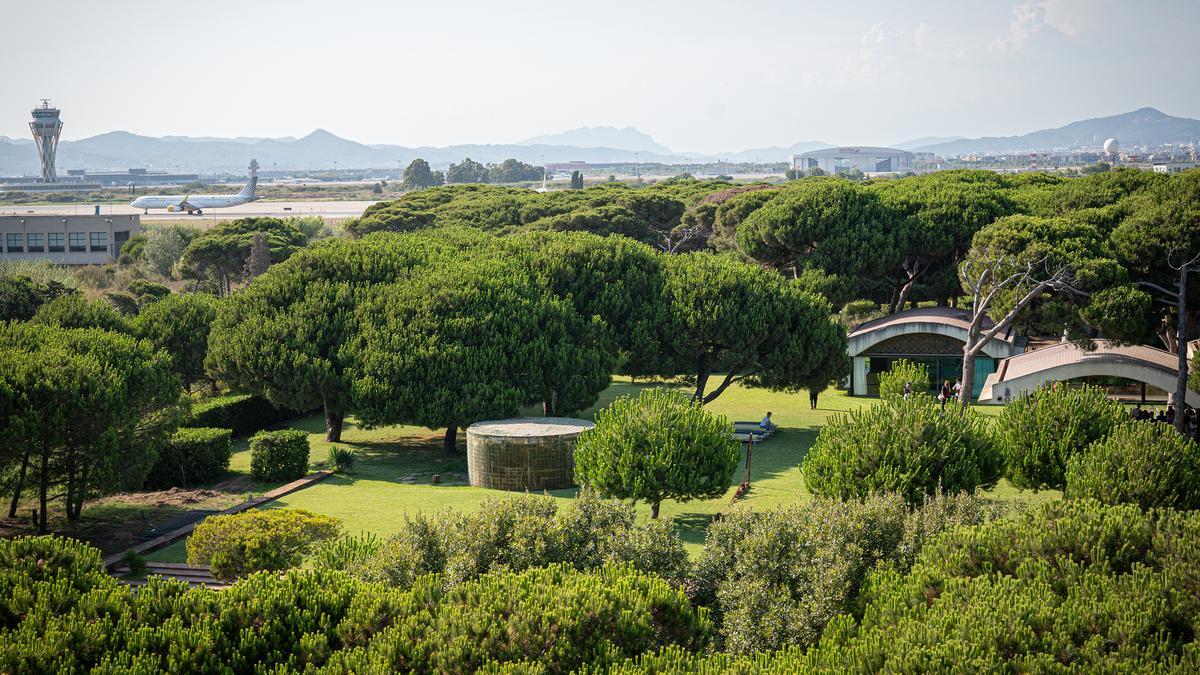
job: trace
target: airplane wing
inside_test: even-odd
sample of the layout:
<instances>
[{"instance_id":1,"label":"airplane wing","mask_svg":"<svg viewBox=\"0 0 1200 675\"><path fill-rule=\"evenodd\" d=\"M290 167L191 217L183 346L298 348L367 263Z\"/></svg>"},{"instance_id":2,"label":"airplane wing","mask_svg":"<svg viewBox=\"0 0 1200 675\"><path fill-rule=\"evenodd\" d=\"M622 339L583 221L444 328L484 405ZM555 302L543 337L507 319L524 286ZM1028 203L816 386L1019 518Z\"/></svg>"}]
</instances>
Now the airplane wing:
<instances>
[{"instance_id":1,"label":"airplane wing","mask_svg":"<svg viewBox=\"0 0 1200 675\"><path fill-rule=\"evenodd\" d=\"M192 208L196 208L189 204L188 199L191 195L187 195L178 205L178 208L182 210Z\"/></svg>"}]
</instances>

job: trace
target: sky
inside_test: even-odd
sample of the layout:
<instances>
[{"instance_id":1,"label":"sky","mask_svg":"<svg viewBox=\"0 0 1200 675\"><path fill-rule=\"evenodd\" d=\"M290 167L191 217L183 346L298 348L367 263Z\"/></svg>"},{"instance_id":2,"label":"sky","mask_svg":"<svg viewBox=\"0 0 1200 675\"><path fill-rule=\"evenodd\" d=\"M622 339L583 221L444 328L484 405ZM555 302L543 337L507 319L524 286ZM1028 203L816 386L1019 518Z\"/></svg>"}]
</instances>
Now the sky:
<instances>
[{"instance_id":1,"label":"sky","mask_svg":"<svg viewBox=\"0 0 1200 675\"><path fill-rule=\"evenodd\" d=\"M300 137L319 127L358 142L413 146L511 142L583 126L634 126L677 152L720 152L817 140L838 144L886 145L924 136L1011 135L1150 106L1172 115L1200 118L1200 63L1193 51L1200 24L1200 0L1059 0L755 1L662 0L397 2L393 0L144 2L58 0L51 6L32 0L0 0L0 135L28 138L29 109L45 97L63 110L64 140L118 130L148 135Z\"/></svg>"}]
</instances>

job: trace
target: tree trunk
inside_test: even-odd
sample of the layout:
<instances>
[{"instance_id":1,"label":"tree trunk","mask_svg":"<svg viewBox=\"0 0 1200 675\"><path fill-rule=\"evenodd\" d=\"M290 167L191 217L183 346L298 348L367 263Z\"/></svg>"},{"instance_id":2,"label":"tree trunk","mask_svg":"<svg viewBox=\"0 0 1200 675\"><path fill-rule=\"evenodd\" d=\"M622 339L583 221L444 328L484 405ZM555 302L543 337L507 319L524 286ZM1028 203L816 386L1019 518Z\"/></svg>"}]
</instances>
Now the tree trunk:
<instances>
[{"instance_id":1,"label":"tree trunk","mask_svg":"<svg viewBox=\"0 0 1200 675\"><path fill-rule=\"evenodd\" d=\"M551 391L549 398L543 402L543 414L547 417L551 417L555 415L556 392Z\"/></svg>"},{"instance_id":2,"label":"tree trunk","mask_svg":"<svg viewBox=\"0 0 1200 675\"><path fill-rule=\"evenodd\" d=\"M708 355L704 354L698 360L696 388L693 399L701 404L704 400L705 390L710 374L710 370L708 362Z\"/></svg>"},{"instance_id":3,"label":"tree trunk","mask_svg":"<svg viewBox=\"0 0 1200 675\"><path fill-rule=\"evenodd\" d=\"M12 499L10 504L9 515L10 518L16 517L17 513L18 503L24 486L24 482L30 457L29 447L27 446L22 458L20 469L17 477Z\"/></svg>"},{"instance_id":4,"label":"tree trunk","mask_svg":"<svg viewBox=\"0 0 1200 675\"><path fill-rule=\"evenodd\" d=\"M1178 284L1178 313L1177 336L1176 340L1178 369L1175 400L1174 423L1176 430L1181 434L1186 434L1186 417L1184 413L1188 388L1188 366L1187 353L1188 331L1188 320L1186 302L1187 298L1186 294L1189 271L1189 265L1185 264L1180 268Z\"/></svg>"},{"instance_id":5,"label":"tree trunk","mask_svg":"<svg viewBox=\"0 0 1200 675\"><path fill-rule=\"evenodd\" d=\"M344 418L344 412L326 400L324 407L327 430L326 441L331 442L341 442L341 438Z\"/></svg>"},{"instance_id":6,"label":"tree trunk","mask_svg":"<svg viewBox=\"0 0 1200 675\"><path fill-rule=\"evenodd\" d=\"M916 283L916 277L911 278L900 288L898 298L890 313L897 313L903 310L906 303Z\"/></svg>"},{"instance_id":7,"label":"tree trunk","mask_svg":"<svg viewBox=\"0 0 1200 675\"><path fill-rule=\"evenodd\" d=\"M444 439L444 453L449 456L456 454L457 436L458 426L452 425L447 427Z\"/></svg>"},{"instance_id":8,"label":"tree trunk","mask_svg":"<svg viewBox=\"0 0 1200 675\"><path fill-rule=\"evenodd\" d=\"M660 502L656 501L651 504L651 519L658 519L660 510Z\"/></svg>"},{"instance_id":9,"label":"tree trunk","mask_svg":"<svg viewBox=\"0 0 1200 675\"><path fill-rule=\"evenodd\" d=\"M42 447L40 468L39 485L39 500L40 510L38 516L38 530L39 534L47 534L47 511L49 484L49 446L44 442Z\"/></svg>"}]
</instances>

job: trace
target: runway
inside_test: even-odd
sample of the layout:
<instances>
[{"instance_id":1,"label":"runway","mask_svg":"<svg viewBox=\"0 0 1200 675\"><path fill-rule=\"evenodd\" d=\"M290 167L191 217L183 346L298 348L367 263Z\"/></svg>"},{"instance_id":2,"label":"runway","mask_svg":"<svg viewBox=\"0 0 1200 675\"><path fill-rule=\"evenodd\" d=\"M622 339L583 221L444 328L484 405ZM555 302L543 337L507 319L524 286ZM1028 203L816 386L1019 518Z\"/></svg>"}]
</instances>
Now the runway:
<instances>
[{"instance_id":1,"label":"runway","mask_svg":"<svg viewBox=\"0 0 1200 675\"><path fill-rule=\"evenodd\" d=\"M248 217L263 216L282 217L308 215L318 215L330 221L339 221L359 216L376 201L258 201L232 207L206 210L199 216L182 213L169 213L162 209L151 209L148 214L127 204L100 204L100 214L105 215L141 215L144 222L186 222L201 224ZM0 206L0 215L89 215L95 213L95 205L88 204L30 205Z\"/></svg>"}]
</instances>

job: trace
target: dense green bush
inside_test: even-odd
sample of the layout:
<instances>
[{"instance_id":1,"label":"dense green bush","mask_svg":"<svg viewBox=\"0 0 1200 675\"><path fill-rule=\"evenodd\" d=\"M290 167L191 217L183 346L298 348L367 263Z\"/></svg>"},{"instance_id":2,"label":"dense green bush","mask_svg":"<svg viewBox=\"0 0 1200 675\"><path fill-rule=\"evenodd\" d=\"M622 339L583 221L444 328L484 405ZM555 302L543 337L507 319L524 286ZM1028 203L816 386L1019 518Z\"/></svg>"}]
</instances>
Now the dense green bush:
<instances>
[{"instance_id":1,"label":"dense green bush","mask_svg":"<svg viewBox=\"0 0 1200 675\"><path fill-rule=\"evenodd\" d=\"M303 477L308 471L310 450L307 434L303 431L292 429L260 432L250 439L249 445L251 456L251 474L256 480L277 482L282 481L292 481Z\"/></svg>"},{"instance_id":2,"label":"dense green bush","mask_svg":"<svg viewBox=\"0 0 1200 675\"><path fill-rule=\"evenodd\" d=\"M229 429L206 428L180 428L160 452L155 465L146 480L148 486L158 488L202 484L219 478L228 470L231 454L231 433Z\"/></svg>"},{"instance_id":3,"label":"dense green bush","mask_svg":"<svg viewBox=\"0 0 1200 675\"><path fill-rule=\"evenodd\" d=\"M814 645L829 621L838 614L856 611L859 592L869 572L886 566L906 572L928 539L951 528L993 520L1005 511L1002 505L963 493L949 497L939 493L911 510L899 495L871 495L861 501L817 500L798 505L761 512L738 508L708 527L705 550L698 562L691 588L695 602L713 607L726 651L745 654L779 649L789 645Z\"/></svg>"},{"instance_id":4,"label":"dense green bush","mask_svg":"<svg viewBox=\"0 0 1200 675\"><path fill-rule=\"evenodd\" d=\"M905 384L909 384L913 395L922 395L927 394L930 381L929 369L925 364L915 363L905 359L901 359L892 363L891 368L879 376L879 394L882 399L887 400L902 398Z\"/></svg>"},{"instance_id":5,"label":"dense green bush","mask_svg":"<svg viewBox=\"0 0 1200 675\"><path fill-rule=\"evenodd\" d=\"M128 333L129 327L124 317L108 303L101 301L93 301L78 292L60 296L40 306L30 321L37 323L65 328L99 328L113 332Z\"/></svg>"},{"instance_id":6,"label":"dense green bush","mask_svg":"<svg viewBox=\"0 0 1200 675\"><path fill-rule=\"evenodd\" d=\"M162 284L152 282L142 279L136 279L126 284L126 291L134 296L137 300L139 306L144 307L162 299L171 294L170 288Z\"/></svg>"},{"instance_id":7,"label":"dense green bush","mask_svg":"<svg viewBox=\"0 0 1200 675\"><path fill-rule=\"evenodd\" d=\"M682 500L719 496L727 491L740 459L738 444L731 436L732 426L726 418L710 413L678 392L668 389L652 388L643 390L637 398L621 397L595 415L596 426L580 434L574 453L576 479L580 484L618 498L647 501L651 506L651 518L657 518L660 502L667 498Z\"/></svg>"},{"instance_id":8,"label":"dense green bush","mask_svg":"<svg viewBox=\"0 0 1200 675\"><path fill-rule=\"evenodd\" d=\"M75 605L79 597L91 590L112 583L112 578L105 569L98 550L74 539L47 536L43 537L17 537L10 539L0 539L0 631L15 628L30 612L37 610L53 614L60 613Z\"/></svg>"},{"instance_id":9,"label":"dense green bush","mask_svg":"<svg viewBox=\"0 0 1200 675\"><path fill-rule=\"evenodd\" d=\"M1078 388L1059 386L1045 386L1010 401L1004 408L995 423L994 432L1007 465L1007 477L1016 487L1038 489L1062 489L1065 485L1065 474L1068 461L1073 455L1083 452L1090 444L1105 437L1119 424L1129 419L1120 404L1108 399L1102 387L1086 386Z\"/></svg>"},{"instance_id":10,"label":"dense green bush","mask_svg":"<svg viewBox=\"0 0 1200 675\"><path fill-rule=\"evenodd\" d=\"M1181 435L1171 425L1128 421L1119 426L1109 435L1068 460L1066 475L1066 495L1071 498L1093 498L1107 504L1130 503L1146 508L1165 507L1180 509L1200 509L1200 445L1191 439Z\"/></svg>"},{"instance_id":11,"label":"dense green bush","mask_svg":"<svg viewBox=\"0 0 1200 675\"><path fill-rule=\"evenodd\" d=\"M304 555L322 542L337 537L340 531L340 520L302 510L270 509L246 511L238 514L212 516L200 522L186 543L188 563L196 565L208 565L217 578L226 580L245 576L255 571L288 569L299 565Z\"/></svg>"},{"instance_id":12,"label":"dense green bush","mask_svg":"<svg viewBox=\"0 0 1200 675\"><path fill-rule=\"evenodd\" d=\"M312 554L312 564L315 569L330 571L346 571L355 565L378 553L384 542L373 533L365 533L357 536L349 535L344 535L325 541L315 548Z\"/></svg>"},{"instance_id":13,"label":"dense green bush","mask_svg":"<svg viewBox=\"0 0 1200 675\"><path fill-rule=\"evenodd\" d=\"M189 425L202 427L230 428L235 437L244 436L264 429L272 425L283 422L296 416L296 412L274 406L261 397L249 394L231 394L206 399L193 405Z\"/></svg>"},{"instance_id":14,"label":"dense green bush","mask_svg":"<svg viewBox=\"0 0 1200 675\"><path fill-rule=\"evenodd\" d=\"M637 524L634 509L626 503L602 499L586 490L561 511L553 498L526 495L500 501L488 500L475 515L448 511L431 517L420 514L406 518L404 526L373 555L349 566L352 573L365 579L407 588L421 574L442 573L448 583L458 583L495 570L522 570L564 561L580 569L595 569L607 562L629 562L639 569L681 583L688 571L687 553L672 524L663 520Z\"/></svg>"},{"instance_id":15,"label":"dense green bush","mask_svg":"<svg viewBox=\"0 0 1200 675\"><path fill-rule=\"evenodd\" d=\"M939 487L949 493L992 487L1000 476L1001 464L998 452L985 423L972 412L945 414L929 397L916 397L864 409L831 418L821 430L814 445L802 463L807 487L818 495L843 498L860 497L875 491L896 491L910 503L920 503L924 496L935 492Z\"/></svg>"},{"instance_id":16,"label":"dense green bush","mask_svg":"<svg viewBox=\"0 0 1200 675\"><path fill-rule=\"evenodd\" d=\"M579 572L564 563L517 573L491 574L443 591L436 576L423 578L406 596L398 616L365 647L335 654L325 671L335 673L389 672L475 672L483 667L513 664L511 672L567 673L586 664L597 668L652 649L673 645L696 652L709 646L712 628L705 609L693 609L683 591L654 576L639 572L626 565L607 565L595 572Z\"/></svg>"},{"instance_id":17,"label":"dense green bush","mask_svg":"<svg viewBox=\"0 0 1200 675\"><path fill-rule=\"evenodd\" d=\"M1092 500L1053 501L1013 517L950 531L927 543L909 574L890 569L873 574L864 590L861 622L846 614L832 619L816 649L791 646L774 654L753 656L703 655L672 647L628 661L608 673L715 672L761 673L902 672L1197 672L1200 662L1196 624L1200 611L1200 596L1191 591L1200 583L1200 513L1157 510L1146 512L1131 504L1107 508Z\"/></svg>"}]
</instances>

